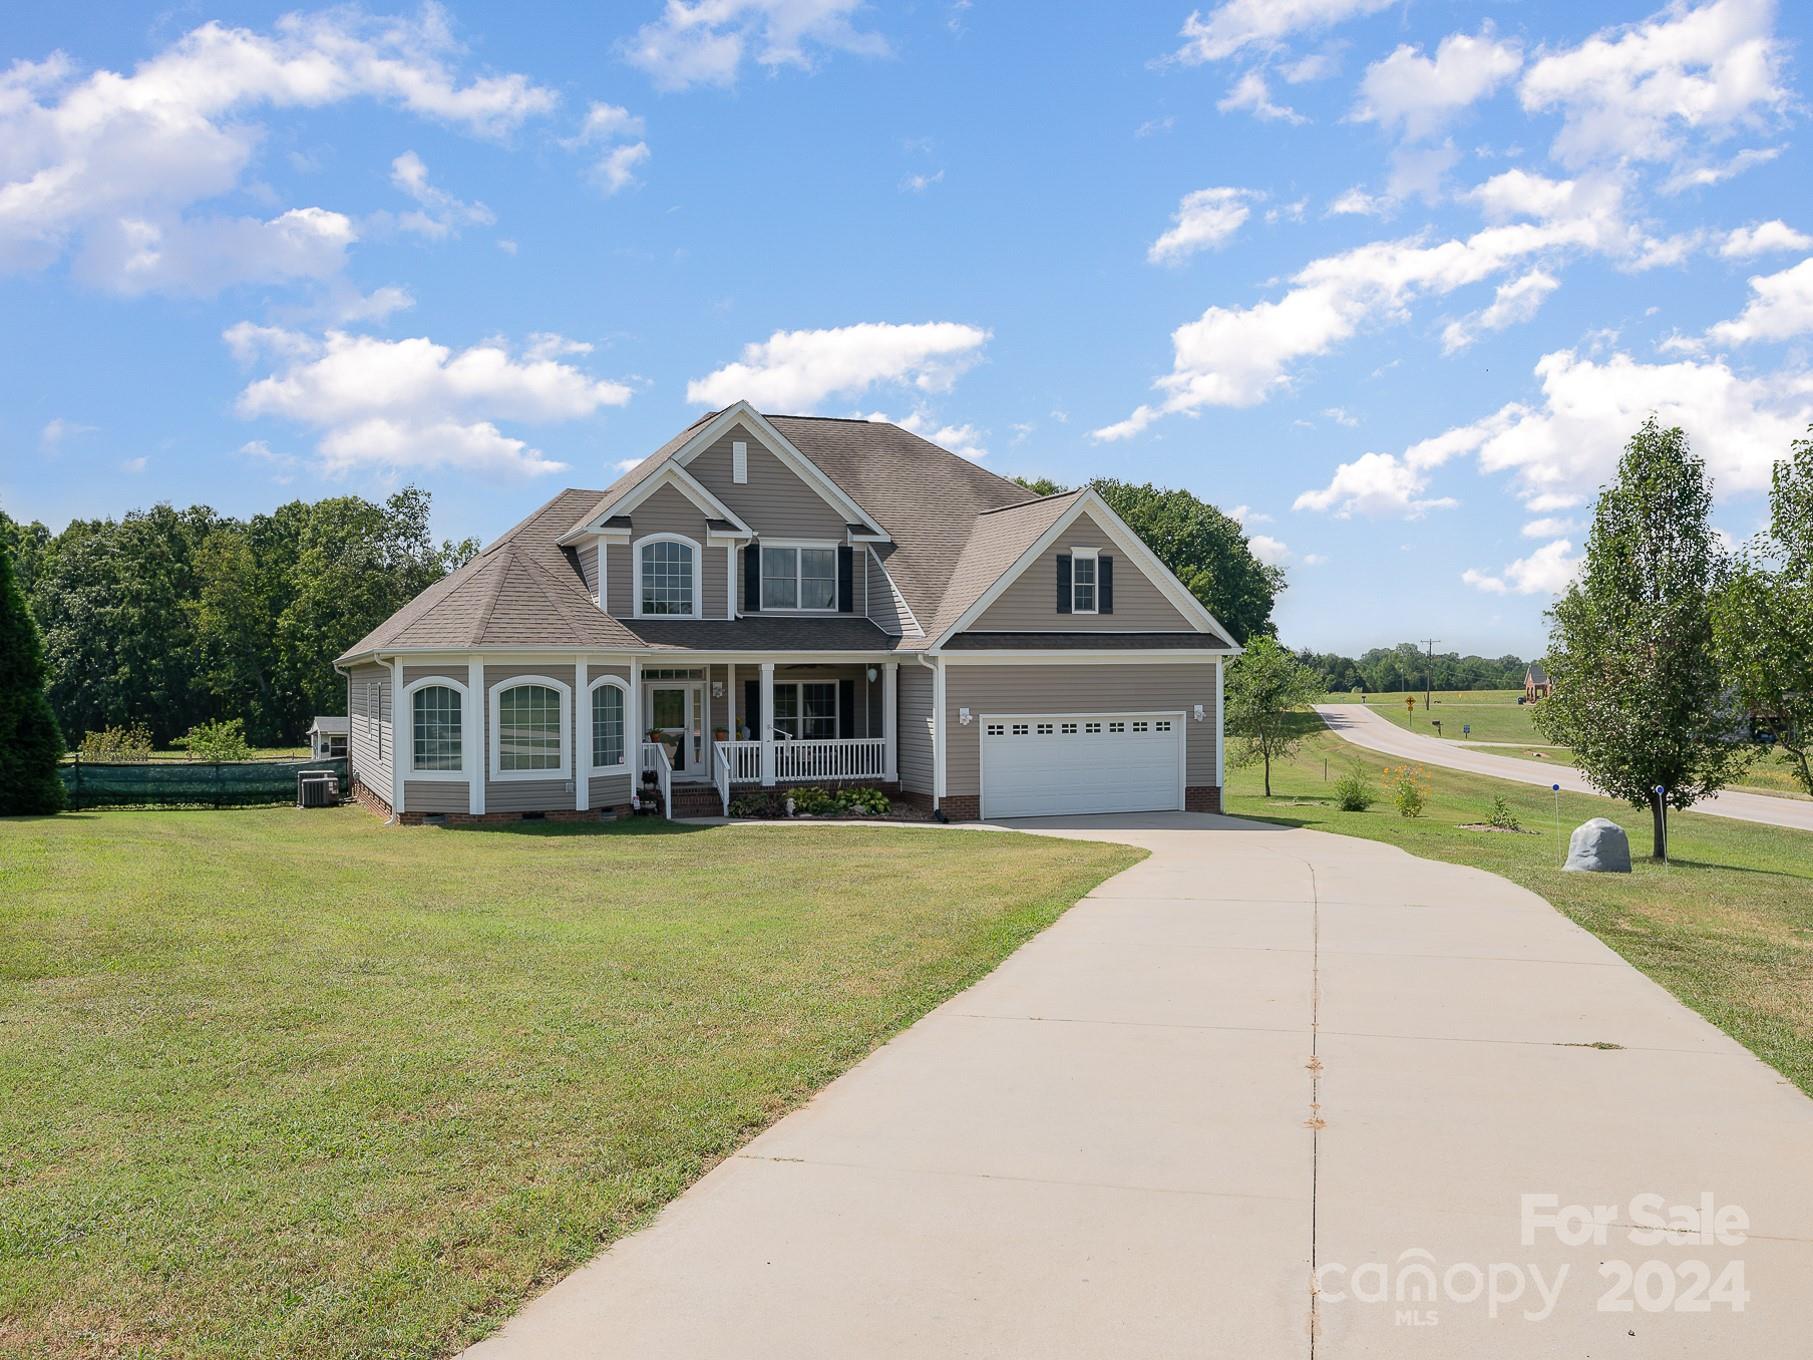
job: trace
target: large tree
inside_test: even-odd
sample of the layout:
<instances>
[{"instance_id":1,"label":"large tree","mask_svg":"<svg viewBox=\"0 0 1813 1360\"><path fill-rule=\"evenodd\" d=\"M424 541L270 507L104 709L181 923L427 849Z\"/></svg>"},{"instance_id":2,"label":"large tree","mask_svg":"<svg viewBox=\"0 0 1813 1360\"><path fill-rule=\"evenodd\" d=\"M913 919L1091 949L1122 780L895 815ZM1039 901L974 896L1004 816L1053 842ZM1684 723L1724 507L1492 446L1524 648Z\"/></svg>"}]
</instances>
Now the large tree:
<instances>
[{"instance_id":1,"label":"large tree","mask_svg":"<svg viewBox=\"0 0 1813 1360\"><path fill-rule=\"evenodd\" d=\"M1722 556L1709 521L1711 493L1704 469L1680 428L1661 429L1652 415L1629 442L1614 482L1600 493L1580 575L1550 612L1552 623L1547 667L1555 690L1535 711L1535 724L1550 740L1570 747L1583 774L1606 794L1652 810L1654 857L1666 855L1666 808L1685 809L1730 781L1743 768L1749 753L1734 737L1739 718L1713 651L1712 601L1723 572Z\"/></svg>"},{"instance_id":2,"label":"large tree","mask_svg":"<svg viewBox=\"0 0 1813 1360\"><path fill-rule=\"evenodd\" d=\"M45 667L40 636L13 568L12 533L0 534L0 815L41 815L59 811L64 803L64 789L56 768L63 752L62 737L45 691Z\"/></svg>"},{"instance_id":3,"label":"large tree","mask_svg":"<svg viewBox=\"0 0 1813 1360\"><path fill-rule=\"evenodd\" d=\"M1276 633L1271 616L1276 596L1286 587L1283 570L1258 561L1237 521L1187 491L1102 479L1089 484L1243 646L1249 638ZM1021 484L1038 495L1056 494L1067 489L1049 479L1021 480Z\"/></svg>"},{"instance_id":4,"label":"large tree","mask_svg":"<svg viewBox=\"0 0 1813 1360\"><path fill-rule=\"evenodd\" d=\"M1770 528L1739 561L1714 605L1715 634L1720 660L1739 697L1786 752L1801 788L1813 794L1813 437L1793 442L1789 458L1777 464L1772 476Z\"/></svg>"},{"instance_id":5,"label":"large tree","mask_svg":"<svg viewBox=\"0 0 1813 1360\"><path fill-rule=\"evenodd\" d=\"M1323 692L1322 677L1267 635L1254 638L1230 667L1225 683L1224 702L1226 735L1230 740L1229 754L1236 765L1264 764L1264 796L1271 797L1270 771L1273 761L1287 758L1302 740L1305 728L1303 713Z\"/></svg>"}]
</instances>

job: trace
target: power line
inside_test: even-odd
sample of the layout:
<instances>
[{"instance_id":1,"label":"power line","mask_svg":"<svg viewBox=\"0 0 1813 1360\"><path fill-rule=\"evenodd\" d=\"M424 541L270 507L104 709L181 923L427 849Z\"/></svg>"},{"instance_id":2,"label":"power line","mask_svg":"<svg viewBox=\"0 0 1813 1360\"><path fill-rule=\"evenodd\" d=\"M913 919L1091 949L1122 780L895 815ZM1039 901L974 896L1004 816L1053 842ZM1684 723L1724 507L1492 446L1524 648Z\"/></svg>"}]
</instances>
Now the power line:
<instances>
[{"instance_id":1,"label":"power line","mask_svg":"<svg viewBox=\"0 0 1813 1360\"><path fill-rule=\"evenodd\" d=\"M1423 640L1427 648L1428 663L1426 668L1425 711L1427 715L1432 706L1433 656L1433 648L1440 639L1431 639Z\"/></svg>"}]
</instances>

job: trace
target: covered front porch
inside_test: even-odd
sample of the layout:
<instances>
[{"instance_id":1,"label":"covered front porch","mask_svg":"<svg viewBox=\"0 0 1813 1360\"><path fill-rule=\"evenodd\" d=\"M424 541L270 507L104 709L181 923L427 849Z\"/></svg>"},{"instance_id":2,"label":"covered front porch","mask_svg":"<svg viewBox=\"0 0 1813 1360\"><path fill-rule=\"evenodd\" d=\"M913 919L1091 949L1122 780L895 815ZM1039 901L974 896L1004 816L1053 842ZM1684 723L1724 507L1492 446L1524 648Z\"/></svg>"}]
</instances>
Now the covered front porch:
<instances>
[{"instance_id":1,"label":"covered front porch","mask_svg":"<svg viewBox=\"0 0 1813 1360\"><path fill-rule=\"evenodd\" d=\"M836 662L725 659L680 666L643 665L638 676L640 768L660 789L663 808L672 808L672 785L714 785L726 810L734 789L814 782L896 782L896 660Z\"/></svg>"}]
</instances>

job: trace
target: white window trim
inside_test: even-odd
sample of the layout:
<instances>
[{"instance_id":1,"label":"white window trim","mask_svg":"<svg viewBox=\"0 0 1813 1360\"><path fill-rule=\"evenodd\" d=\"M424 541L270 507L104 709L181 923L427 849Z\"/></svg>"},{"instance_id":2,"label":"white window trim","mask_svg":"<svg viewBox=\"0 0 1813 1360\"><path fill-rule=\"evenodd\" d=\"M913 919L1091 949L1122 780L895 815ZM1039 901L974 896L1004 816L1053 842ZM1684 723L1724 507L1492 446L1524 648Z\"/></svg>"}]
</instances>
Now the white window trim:
<instances>
[{"instance_id":1,"label":"white window trim","mask_svg":"<svg viewBox=\"0 0 1813 1360\"><path fill-rule=\"evenodd\" d=\"M803 732L804 711L803 687L809 685L829 685L833 692L833 738L806 738L796 734L791 740L819 740L838 739L836 734L842 730L841 694L842 690L840 679L821 679L797 679L775 680L772 691L777 695L783 690L793 690L796 713L794 720ZM778 713L770 713L769 726L776 726Z\"/></svg>"},{"instance_id":2,"label":"white window trim","mask_svg":"<svg viewBox=\"0 0 1813 1360\"><path fill-rule=\"evenodd\" d=\"M445 676L426 676L406 685L402 691L405 714L401 724L406 728L406 739L400 743L399 757L403 764L404 778L415 780L469 783L473 760L467 737L467 706L473 701L465 683ZM461 695L460 743L461 765L457 770L417 770L414 766L414 695L418 690L430 687L445 687Z\"/></svg>"},{"instance_id":3,"label":"white window trim","mask_svg":"<svg viewBox=\"0 0 1813 1360\"><path fill-rule=\"evenodd\" d=\"M1091 615L1100 614L1100 589L1099 549L1095 547L1073 547L1065 549L1071 559L1071 610L1073 614ZM1094 603L1089 609L1081 608L1077 603L1077 584L1075 566L1077 560L1088 560L1095 563L1092 579L1092 596Z\"/></svg>"},{"instance_id":4,"label":"white window trim","mask_svg":"<svg viewBox=\"0 0 1813 1360\"><path fill-rule=\"evenodd\" d=\"M491 781L539 781L566 780L572 767L572 686L546 675L523 675L500 681L490 688L489 703L488 769ZM555 769L504 771L501 767L501 738L500 721L501 697L504 692L521 686L545 686L560 694L560 765Z\"/></svg>"},{"instance_id":5,"label":"white window trim","mask_svg":"<svg viewBox=\"0 0 1813 1360\"><path fill-rule=\"evenodd\" d=\"M586 690L585 701L587 707L589 740L583 757L589 775L621 774L628 771L631 751L637 745L638 719L631 709L631 690L628 680L612 675L606 675L591 681ZM592 763L596 734L591 715L595 692L606 685L621 691L624 706L623 727L623 759L619 764L602 766Z\"/></svg>"},{"instance_id":6,"label":"white window trim","mask_svg":"<svg viewBox=\"0 0 1813 1360\"><path fill-rule=\"evenodd\" d=\"M762 602L760 612L766 614L834 615L839 613L836 597L838 586L836 556L840 543L834 540L826 540L762 538L756 541L758 550L777 549L790 549L796 551L795 564L796 603L800 597L799 590L801 579L799 549L829 549L833 555L833 604L827 608L782 607L771 607ZM768 576L764 557L762 564L761 587L765 593Z\"/></svg>"},{"instance_id":7,"label":"white window trim","mask_svg":"<svg viewBox=\"0 0 1813 1360\"><path fill-rule=\"evenodd\" d=\"M702 544L686 535L670 532L661 532L638 538L631 545L632 577L632 617L662 620L673 619L703 619L702 592L704 568L704 556ZM693 552L692 610L691 614L644 614L643 609L642 579L643 575L642 551L645 546L661 542L674 542L688 545Z\"/></svg>"}]
</instances>

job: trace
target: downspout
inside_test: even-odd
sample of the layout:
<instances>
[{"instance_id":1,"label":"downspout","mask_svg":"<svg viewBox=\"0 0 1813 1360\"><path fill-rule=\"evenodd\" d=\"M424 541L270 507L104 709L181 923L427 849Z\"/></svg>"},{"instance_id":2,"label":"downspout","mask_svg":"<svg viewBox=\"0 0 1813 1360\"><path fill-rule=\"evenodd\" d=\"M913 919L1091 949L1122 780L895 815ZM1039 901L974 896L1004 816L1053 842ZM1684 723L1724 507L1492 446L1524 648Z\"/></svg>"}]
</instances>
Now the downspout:
<instances>
[{"instance_id":1,"label":"downspout","mask_svg":"<svg viewBox=\"0 0 1813 1360\"><path fill-rule=\"evenodd\" d=\"M942 662L935 662L923 652L915 654L920 665L933 672L933 764L932 815L934 820L945 821L941 808L940 792L943 784L945 716L942 710L944 694Z\"/></svg>"}]
</instances>

